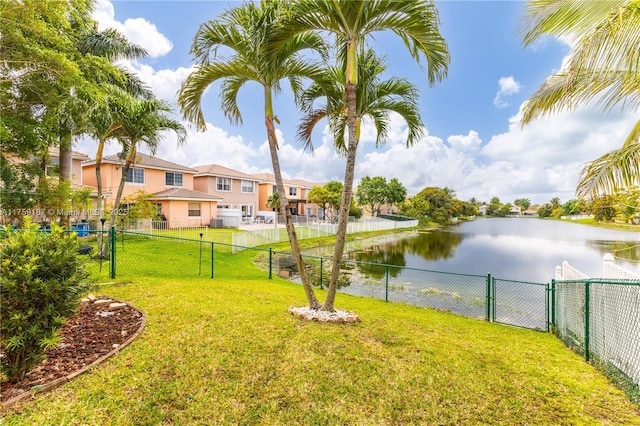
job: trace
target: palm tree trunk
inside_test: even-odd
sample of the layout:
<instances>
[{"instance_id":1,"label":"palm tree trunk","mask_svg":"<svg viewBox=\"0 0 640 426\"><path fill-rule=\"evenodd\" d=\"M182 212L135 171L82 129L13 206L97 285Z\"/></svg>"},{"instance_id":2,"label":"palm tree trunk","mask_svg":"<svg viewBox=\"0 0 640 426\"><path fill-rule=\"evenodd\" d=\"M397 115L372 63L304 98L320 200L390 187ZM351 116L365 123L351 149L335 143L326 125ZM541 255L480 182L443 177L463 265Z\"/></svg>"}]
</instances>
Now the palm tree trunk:
<instances>
[{"instance_id":1,"label":"palm tree trunk","mask_svg":"<svg viewBox=\"0 0 640 426\"><path fill-rule=\"evenodd\" d=\"M71 181L72 177L72 144L71 142L72 138L71 134L63 136L60 141L59 152L59 170L60 178L65 181Z\"/></svg>"},{"instance_id":2,"label":"palm tree trunk","mask_svg":"<svg viewBox=\"0 0 640 426\"><path fill-rule=\"evenodd\" d=\"M128 171L135 160L136 154L136 144L132 142L131 147L131 151L126 160L124 165L122 169L122 174L117 193L112 209L110 220L109 229L112 229L115 225L117 216L119 209L124 188ZM107 244L106 253L110 253L111 246L110 245L111 238L107 239Z\"/></svg>"},{"instance_id":3,"label":"palm tree trunk","mask_svg":"<svg viewBox=\"0 0 640 426\"><path fill-rule=\"evenodd\" d=\"M103 204L102 193L102 188L101 165L102 160L104 145L104 140L100 140L98 146L96 157L96 171L97 193L97 204L96 202L97 211L99 215L98 219L101 219L103 215L102 212ZM103 235L101 232L98 236L98 255L101 259L104 257L103 244Z\"/></svg>"},{"instance_id":4,"label":"palm tree trunk","mask_svg":"<svg viewBox=\"0 0 640 426\"><path fill-rule=\"evenodd\" d=\"M334 311L334 305L341 265L342 258L344 250L350 205L353 189L353 185L355 170L356 154L358 142L357 130L356 101L356 84L352 81L348 81L346 89L347 106L348 144L348 148L343 190L341 200L334 252L332 259L332 271L327 296L321 309L330 312Z\"/></svg>"},{"instance_id":5,"label":"palm tree trunk","mask_svg":"<svg viewBox=\"0 0 640 426\"><path fill-rule=\"evenodd\" d=\"M285 224L291 248L307 299L310 308L318 310L321 306L309 281L304 262L298 242L294 224L293 224L291 212L284 204L287 198L285 192L281 172L277 150L277 140L273 123L274 119L272 115L267 115L265 120L271 157L273 165L275 179L280 201L280 208L285 218Z\"/></svg>"}]
</instances>

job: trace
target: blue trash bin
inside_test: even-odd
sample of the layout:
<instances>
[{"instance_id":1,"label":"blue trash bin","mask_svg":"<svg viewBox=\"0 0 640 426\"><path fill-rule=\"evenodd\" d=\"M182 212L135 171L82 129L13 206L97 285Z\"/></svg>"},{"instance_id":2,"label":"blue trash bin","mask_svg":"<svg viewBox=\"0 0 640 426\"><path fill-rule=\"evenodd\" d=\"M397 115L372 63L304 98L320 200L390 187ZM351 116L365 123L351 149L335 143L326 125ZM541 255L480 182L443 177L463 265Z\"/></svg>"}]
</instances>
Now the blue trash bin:
<instances>
[{"instance_id":1,"label":"blue trash bin","mask_svg":"<svg viewBox=\"0 0 640 426\"><path fill-rule=\"evenodd\" d=\"M88 236L89 234L89 232L88 223L79 223L73 227L77 230L77 234L79 237Z\"/></svg>"}]
</instances>

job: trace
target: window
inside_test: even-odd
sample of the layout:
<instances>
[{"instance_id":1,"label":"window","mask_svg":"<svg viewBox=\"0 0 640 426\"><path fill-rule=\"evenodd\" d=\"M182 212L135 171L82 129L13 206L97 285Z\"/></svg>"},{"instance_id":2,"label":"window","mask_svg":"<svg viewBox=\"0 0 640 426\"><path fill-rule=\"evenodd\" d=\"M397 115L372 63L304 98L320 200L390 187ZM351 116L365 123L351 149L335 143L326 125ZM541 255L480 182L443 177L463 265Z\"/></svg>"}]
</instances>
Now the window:
<instances>
[{"instance_id":1,"label":"window","mask_svg":"<svg viewBox=\"0 0 640 426\"><path fill-rule=\"evenodd\" d=\"M165 175L165 185L168 186L173 186L182 187L183 185L183 174L181 173L166 172Z\"/></svg>"},{"instance_id":2,"label":"window","mask_svg":"<svg viewBox=\"0 0 640 426\"><path fill-rule=\"evenodd\" d=\"M250 193L250 194L254 193L254 182L252 181L241 180L241 192L244 193Z\"/></svg>"},{"instance_id":3,"label":"window","mask_svg":"<svg viewBox=\"0 0 640 426\"><path fill-rule=\"evenodd\" d=\"M130 168L127 173L126 177L125 182L129 183L140 184L144 184L144 169L136 168Z\"/></svg>"},{"instance_id":4,"label":"window","mask_svg":"<svg viewBox=\"0 0 640 426\"><path fill-rule=\"evenodd\" d=\"M232 207L228 204L218 204L217 207L219 209L229 209Z\"/></svg>"},{"instance_id":5,"label":"window","mask_svg":"<svg viewBox=\"0 0 640 426\"><path fill-rule=\"evenodd\" d=\"M201 203L189 203L188 206L188 217L200 217L201 215Z\"/></svg>"},{"instance_id":6,"label":"window","mask_svg":"<svg viewBox=\"0 0 640 426\"><path fill-rule=\"evenodd\" d=\"M277 193L278 191L277 187L278 186L274 185L273 184L272 193Z\"/></svg>"},{"instance_id":7,"label":"window","mask_svg":"<svg viewBox=\"0 0 640 426\"><path fill-rule=\"evenodd\" d=\"M289 195L292 196L296 196L297 192L297 188L293 187L290 187L289 190Z\"/></svg>"},{"instance_id":8,"label":"window","mask_svg":"<svg viewBox=\"0 0 640 426\"><path fill-rule=\"evenodd\" d=\"M217 190L219 191L230 192L231 190L231 179L229 178L217 177Z\"/></svg>"}]
</instances>

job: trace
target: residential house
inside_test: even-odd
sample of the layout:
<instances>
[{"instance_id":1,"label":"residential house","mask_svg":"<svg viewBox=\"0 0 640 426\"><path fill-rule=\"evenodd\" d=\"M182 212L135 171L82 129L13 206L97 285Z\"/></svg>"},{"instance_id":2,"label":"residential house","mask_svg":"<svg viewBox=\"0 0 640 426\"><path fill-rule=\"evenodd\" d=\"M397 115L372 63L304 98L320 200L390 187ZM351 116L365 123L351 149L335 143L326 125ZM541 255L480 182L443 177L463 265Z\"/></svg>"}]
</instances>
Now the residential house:
<instances>
[{"instance_id":1,"label":"residential house","mask_svg":"<svg viewBox=\"0 0 640 426\"><path fill-rule=\"evenodd\" d=\"M138 153L135 161L125 177L125 184L122 199L139 191L152 194L158 208L158 214L162 219L167 221L169 227L208 226L212 219L217 218L217 202L221 199L214 195L194 190L194 176L198 171L192 168L187 167L155 157L144 154ZM117 155L112 155L104 158L101 164L102 186L106 205L113 205L120 181L123 177L122 171L125 161ZM84 161L82 168L83 183L97 188L95 169L95 160Z\"/></svg>"},{"instance_id":2,"label":"residential house","mask_svg":"<svg viewBox=\"0 0 640 426\"><path fill-rule=\"evenodd\" d=\"M308 193L313 187L318 185L299 179L283 179L284 187L287 196L288 204L287 206L293 215L302 216L319 216L319 209L316 204L307 202ZM267 206L268 200L277 190L275 178L274 174L265 173L251 174L259 180L259 211L273 211L274 209Z\"/></svg>"},{"instance_id":3,"label":"residential house","mask_svg":"<svg viewBox=\"0 0 640 426\"><path fill-rule=\"evenodd\" d=\"M253 176L225 167L214 164L193 167L196 171L194 178L193 189L218 197L217 209L234 209L241 211L241 220L246 221L253 221L257 213L259 202L258 185L260 180Z\"/></svg>"}]
</instances>

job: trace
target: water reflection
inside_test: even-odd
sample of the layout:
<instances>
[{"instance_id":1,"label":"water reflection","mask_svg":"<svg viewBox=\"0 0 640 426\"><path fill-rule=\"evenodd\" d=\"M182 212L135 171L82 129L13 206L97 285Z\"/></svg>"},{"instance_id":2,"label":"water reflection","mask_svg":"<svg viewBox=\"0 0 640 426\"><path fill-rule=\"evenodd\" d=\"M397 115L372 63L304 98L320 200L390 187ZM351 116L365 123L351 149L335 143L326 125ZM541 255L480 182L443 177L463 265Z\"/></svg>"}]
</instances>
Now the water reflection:
<instances>
[{"instance_id":1,"label":"water reflection","mask_svg":"<svg viewBox=\"0 0 640 426\"><path fill-rule=\"evenodd\" d=\"M538 282L549 282L554 277L555 267L565 261L592 277L602 277L602 258L605 253L615 254L617 264L633 272L640 272L640 247L638 233L599 228L574 223L528 218L482 218L445 229L422 234L414 233L396 237L394 241L378 242L367 245L360 242L360 247L350 253L349 258L357 261L436 271L473 274L489 274L502 278ZM388 273L383 265L362 265L356 269L362 274L378 280ZM392 278L401 275L400 269L390 268L389 274Z\"/></svg>"},{"instance_id":2,"label":"water reflection","mask_svg":"<svg viewBox=\"0 0 640 426\"><path fill-rule=\"evenodd\" d=\"M394 279L401 273L401 268L388 268L383 265L392 265L402 267L407 266L406 254L419 256L426 260L446 259L454 256L456 248L464 238L460 233L439 232L423 233L372 246L349 253L349 258L358 262L358 271L372 278L381 278L387 274Z\"/></svg>"}]
</instances>

